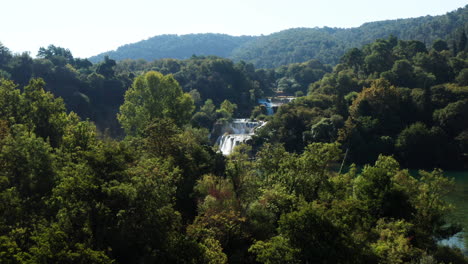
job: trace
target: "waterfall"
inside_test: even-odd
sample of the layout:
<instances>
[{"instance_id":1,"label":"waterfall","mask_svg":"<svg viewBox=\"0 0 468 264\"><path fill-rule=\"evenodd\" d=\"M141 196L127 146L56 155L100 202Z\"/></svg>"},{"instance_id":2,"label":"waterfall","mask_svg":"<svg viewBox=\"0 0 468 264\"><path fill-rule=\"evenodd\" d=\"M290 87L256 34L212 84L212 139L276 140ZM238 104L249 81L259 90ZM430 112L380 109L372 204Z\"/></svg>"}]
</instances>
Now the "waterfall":
<instances>
[{"instance_id":1,"label":"waterfall","mask_svg":"<svg viewBox=\"0 0 468 264\"><path fill-rule=\"evenodd\" d=\"M259 121L251 121L248 119L234 119L233 121L223 125L221 129L222 135L218 138L217 142L219 146L219 150L221 151L223 155L227 155L231 154L234 148L238 145L244 143L251 138L254 133L256 129L267 123Z\"/></svg>"},{"instance_id":2,"label":"waterfall","mask_svg":"<svg viewBox=\"0 0 468 264\"><path fill-rule=\"evenodd\" d=\"M231 154L233 150L236 146L246 142L247 140L251 138L251 135L247 134L226 134L221 137L220 141L220 145L219 149L223 155L227 155Z\"/></svg>"},{"instance_id":3,"label":"waterfall","mask_svg":"<svg viewBox=\"0 0 468 264\"><path fill-rule=\"evenodd\" d=\"M273 107L272 103L270 99L258 99L258 103L261 104L262 104L266 107L267 113L267 115L273 115L274 113Z\"/></svg>"},{"instance_id":4,"label":"waterfall","mask_svg":"<svg viewBox=\"0 0 468 264\"><path fill-rule=\"evenodd\" d=\"M288 103L295 99L295 97L275 97L271 98L263 99L258 99L258 103L263 105L265 106L267 111L267 115L273 115L276 109L283 104Z\"/></svg>"}]
</instances>

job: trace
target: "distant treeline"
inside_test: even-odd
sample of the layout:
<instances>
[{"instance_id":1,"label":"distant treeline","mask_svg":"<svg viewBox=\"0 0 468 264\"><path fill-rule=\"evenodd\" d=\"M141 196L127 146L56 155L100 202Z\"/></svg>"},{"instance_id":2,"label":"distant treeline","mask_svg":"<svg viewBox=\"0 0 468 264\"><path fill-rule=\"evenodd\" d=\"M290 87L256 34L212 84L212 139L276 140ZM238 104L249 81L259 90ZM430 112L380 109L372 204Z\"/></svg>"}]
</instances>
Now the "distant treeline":
<instances>
[{"instance_id":1,"label":"distant treeline","mask_svg":"<svg viewBox=\"0 0 468 264\"><path fill-rule=\"evenodd\" d=\"M160 35L132 44L128 44L119 48L115 51L105 52L89 59L94 62L101 62L106 55L115 60L134 59L144 59L148 61L163 58L186 59L194 55L200 56L213 55L251 63L258 68L272 68L293 63L304 62L313 59L317 59L323 63L335 65L347 50L355 47L359 48L363 45L370 43L379 38L386 38L391 35L404 40L418 40L422 42L429 48L436 39L448 39L464 30L468 30L467 24L468 8L464 7L445 15L383 21L366 23L359 27L347 29L337 28L300 28L290 29L264 36L247 36L237 37L221 34ZM453 47L454 43L449 43L449 47Z\"/></svg>"},{"instance_id":2,"label":"distant treeline","mask_svg":"<svg viewBox=\"0 0 468 264\"><path fill-rule=\"evenodd\" d=\"M217 107L226 99L239 106L236 115L249 116L252 109L257 103L257 99L272 95L278 89L290 94L301 93L306 93L308 85L313 82L320 80L325 73L331 72L332 68L315 60L304 63L290 65L268 70L257 69L251 64L241 62L235 63L228 59L216 57L198 57L194 56L186 60L163 59L150 62L142 60L126 60L118 62L107 57L102 62L95 64L86 59L74 58L71 52L67 49L51 45L46 48L41 48L34 60L28 53L18 54L12 54L7 47L0 44L0 77L13 80L21 87L26 86L31 78L42 78L45 82L45 89L57 96L62 97L69 111L73 111L83 118L88 118L95 123L101 131L106 131L112 136L123 135L116 118L119 107L123 102L124 93L131 85L135 76L151 70L158 71L164 74L172 74L182 87L183 91L190 93L198 109L208 99L212 100Z\"/></svg>"}]
</instances>

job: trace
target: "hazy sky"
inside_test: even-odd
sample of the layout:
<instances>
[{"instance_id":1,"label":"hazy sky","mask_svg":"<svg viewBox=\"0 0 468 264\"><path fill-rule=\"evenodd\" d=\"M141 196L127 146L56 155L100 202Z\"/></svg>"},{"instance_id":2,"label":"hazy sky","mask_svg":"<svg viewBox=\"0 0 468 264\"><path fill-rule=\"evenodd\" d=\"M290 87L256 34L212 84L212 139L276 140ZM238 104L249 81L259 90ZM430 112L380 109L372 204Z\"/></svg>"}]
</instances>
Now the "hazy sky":
<instances>
[{"instance_id":1,"label":"hazy sky","mask_svg":"<svg viewBox=\"0 0 468 264\"><path fill-rule=\"evenodd\" d=\"M299 0L163 0L7 0L2 3L0 19L0 42L14 52L30 51L34 57L39 48L51 44L70 49L75 57L88 57L106 51L115 49L120 45L136 42L159 34L179 34L212 32L236 35L254 35L267 34L294 27L356 27L366 22L382 20L444 14L466 5L467 0Z\"/></svg>"}]
</instances>

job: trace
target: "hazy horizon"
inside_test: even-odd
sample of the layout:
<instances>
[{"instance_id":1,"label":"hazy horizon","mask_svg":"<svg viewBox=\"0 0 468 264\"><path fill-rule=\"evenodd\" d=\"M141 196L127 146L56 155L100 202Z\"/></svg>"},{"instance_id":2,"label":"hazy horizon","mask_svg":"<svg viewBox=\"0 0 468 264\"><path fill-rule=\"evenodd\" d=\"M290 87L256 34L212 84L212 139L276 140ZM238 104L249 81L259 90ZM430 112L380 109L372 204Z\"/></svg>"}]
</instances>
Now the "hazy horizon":
<instances>
[{"instance_id":1,"label":"hazy horizon","mask_svg":"<svg viewBox=\"0 0 468 264\"><path fill-rule=\"evenodd\" d=\"M305 0L280 1L276 0L272 1L260 0L254 1L240 0L236 2L205 0L195 2L184 0L165 2L149 2L144 0L124 1L93 1L89 0L75 1L65 4L58 0L47 0L41 1L20 0L4 4L4 13L0 18L0 23L7 26L0 30L0 42L14 52L28 51L35 57L39 48L52 44L69 49L75 57L90 57L106 51L114 50L123 45L133 43L159 35L170 34L178 35L208 33L228 34L234 36L248 35L252 36L265 35L292 28L307 28L322 27L353 28L368 22L419 17L429 15L433 16L445 14L465 6L467 1L454 0L442 1L407 1L399 0L378 3L377 1L364 0L345 2L334 0L310 2Z\"/></svg>"}]
</instances>

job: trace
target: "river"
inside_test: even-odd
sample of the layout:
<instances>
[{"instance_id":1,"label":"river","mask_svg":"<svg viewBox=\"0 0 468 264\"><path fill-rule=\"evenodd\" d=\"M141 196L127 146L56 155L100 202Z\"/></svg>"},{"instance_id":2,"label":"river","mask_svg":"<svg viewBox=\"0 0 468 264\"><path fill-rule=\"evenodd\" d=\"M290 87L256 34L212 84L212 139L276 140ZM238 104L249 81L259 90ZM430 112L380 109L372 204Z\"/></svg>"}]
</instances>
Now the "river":
<instances>
[{"instance_id":1,"label":"river","mask_svg":"<svg viewBox=\"0 0 468 264\"><path fill-rule=\"evenodd\" d=\"M457 234L453 237L449 239L441 241L441 244L457 247L461 249L464 254L468 256L468 171L448 171L444 173L444 175L451 178L454 178L455 182L455 190L449 194L447 200L455 206L455 209L453 213L450 217L453 221L460 223L463 227L464 231Z\"/></svg>"}]
</instances>

